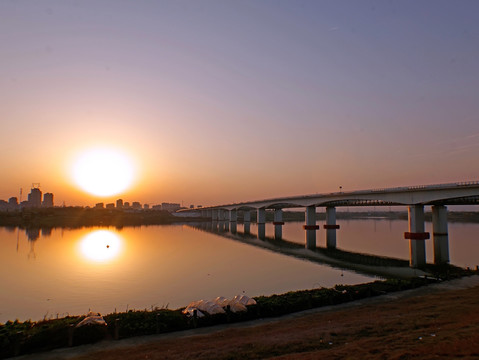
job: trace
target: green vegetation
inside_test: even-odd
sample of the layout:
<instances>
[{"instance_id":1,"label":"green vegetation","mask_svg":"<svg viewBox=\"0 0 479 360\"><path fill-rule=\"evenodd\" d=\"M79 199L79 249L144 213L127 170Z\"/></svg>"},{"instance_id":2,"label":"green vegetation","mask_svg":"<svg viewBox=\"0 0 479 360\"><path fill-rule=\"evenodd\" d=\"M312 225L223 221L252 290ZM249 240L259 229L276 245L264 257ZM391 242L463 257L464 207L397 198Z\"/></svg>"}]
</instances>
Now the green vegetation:
<instances>
[{"instance_id":1,"label":"green vegetation","mask_svg":"<svg viewBox=\"0 0 479 360\"><path fill-rule=\"evenodd\" d=\"M30 208L17 212L0 212L0 226L17 226L25 228L49 228L58 227L75 228L87 226L115 226L117 227L164 224L170 224L180 220L166 211L156 210L126 211L115 209L91 209L79 207L65 207L63 208ZM188 220L191 218L181 218L181 220Z\"/></svg>"},{"instance_id":2,"label":"green vegetation","mask_svg":"<svg viewBox=\"0 0 479 360\"><path fill-rule=\"evenodd\" d=\"M28 321L24 322L10 321L0 326L0 358L30 353L50 350L56 348L97 342L103 340L111 340L143 335L156 334L190 329L207 326L244 321L267 317L274 317L299 311L325 306L338 304L391 292L415 288L438 281L432 278L417 278L406 280L392 279L351 286L337 285L332 289L323 288L285 293L280 295L262 296L254 298L258 304L249 306L246 312L233 313L227 309L225 314L207 315L201 318L188 317L182 313L182 309L173 310L165 309L159 309L138 311L133 310L123 313L115 313L104 316L107 325L86 325L82 327L75 327L85 316L70 317L34 322ZM478 271L463 270L458 268L445 266L440 268L430 268L436 271L434 277L444 279L474 274Z\"/></svg>"}]
</instances>

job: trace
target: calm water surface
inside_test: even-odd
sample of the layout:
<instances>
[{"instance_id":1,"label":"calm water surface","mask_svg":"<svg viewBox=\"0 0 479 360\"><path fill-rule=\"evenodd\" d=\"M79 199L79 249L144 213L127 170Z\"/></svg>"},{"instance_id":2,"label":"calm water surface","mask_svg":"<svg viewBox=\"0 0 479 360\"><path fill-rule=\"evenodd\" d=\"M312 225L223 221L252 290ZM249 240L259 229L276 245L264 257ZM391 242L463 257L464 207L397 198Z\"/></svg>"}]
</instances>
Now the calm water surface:
<instances>
[{"instance_id":1,"label":"calm water surface","mask_svg":"<svg viewBox=\"0 0 479 360\"><path fill-rule=\"evenodd\" d=\"M210 299L219 296L231 297L244 293L250 296L266 295L323 286L330 287L336 284L352 284L372 281L374 277L303 260L259 248L185 225L167 225L117 229L113 228L55 229L49 232L27 232L17 229L0 228L0 323L9 320L35 320L59 316L84 314L90 310L102 313L167 306L172 309L185 306L193 300ZM342 226L338 233L338 249L408 259L408 242L401 237L407 229L407 221L371 220L337 221ZM461 266L474 266L479 263L478 235L479 224L449 224L451 263ZM286 223L283 228L283 239L303 244L304 239L303 223ZM319 230L317 246L324 246L325 230ZM427 260L432 260L432 244L427 242ZM266 236L274 236L274 226L267 224ZM258 228L251 223L251 233L255 234ZM238 233L243 232L243 225L238 225ZM431 231L429 222L426 231Z\"/></svg>"}]
</instances>

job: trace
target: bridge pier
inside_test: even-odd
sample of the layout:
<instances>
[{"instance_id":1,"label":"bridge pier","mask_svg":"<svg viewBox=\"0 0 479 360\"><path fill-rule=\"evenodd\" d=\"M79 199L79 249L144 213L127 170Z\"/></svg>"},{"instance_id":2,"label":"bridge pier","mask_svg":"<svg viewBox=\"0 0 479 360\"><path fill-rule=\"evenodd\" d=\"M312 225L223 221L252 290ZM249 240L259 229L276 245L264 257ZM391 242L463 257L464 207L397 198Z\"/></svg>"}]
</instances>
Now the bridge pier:
<instances>
[{"instance_id":1,"label":"bridge pier","mask_svg":"<svg viewBox=\"0 0 479 360\"><path fill-rule=\"evenodd\" d=\"M336 208L334 207L326 207L326 224L322 227L327 230L326 231L326 244L327 248L331 249L335 249L336 247L336 230L340 228L340 226L336 224Z\"/></svg>"},{"instance_id":2,"label":"bridge pier","mask_svg":"<svg viewBox=\"0 0 479 360\"><path fill-rule=\"evenodd\" d=\"M273 222L275 230L275 239L279 240L282 239L282 225L284 225L283 218L282 219L283 213L282 209L275 209L274 212L274 220Z\"/></svg>"},{"instance_id":3,"label":"bridge pier","mask_svg":"<svg viewBox=\"0 0 479 360\"><path fill-rule=\"evenodd\" d=\"M234 209L229 211L229 221L232 222L237 222L237 210Z\"/></svg>"},{"instance_id":4,"label":"bridge pier","mask_svg":"<svg viewBox=\"0 0 479 360\"><path fill-rule=\"evenodd\" d=\"M433 236L434 260L434 264L442 264L449 263L448 229L447 218L447 207L442 205L436 205L432 207Z\"/></svg>"},{"instance_id":5,"label":"bridge pier","mask_svg":"<svg viewBox=\"0 0 479 360\"><path fill-rule=\"evenodd\" d=\"M221 210L223 209L219 210L219 219L220 221L224 221L227 220L227 210Z\"/></svg>"},{"instance_id":6,"label":"bridge pier","mask_svg":"<svg viewBox=\"0 0 479 360\"><path fill-rule=\"evenodd\" d=\"M426 261L425 240L429 238L429 233L425 232L424 221L424 205L410 205L408 208L408 223L409 231L404 234L405 239L409 239L410 255L410 266L418 268L426 266Z\"/></svg>"},{"instance_id":7,"label":"bridge pier","mask_svg":"<svg viewBox=\"0 0 479 360\"><path fill-rule=\"evenodd\" d=\"M250 232L250 231L251 214L249 210L247 210L243 212L244 231L245 234L249 234Z\"/></svg>"},{"instance_id":8,"label":"bridge pier","mask_svg":"<svg viewBox=\"0 0 479 360\"><path fill-rule=\"evenodd\" d=\"M216 209L212 209L211 212L211 217L213 221L217 221L218 219L218 210Z\"/></svg>"},{"instance_id":9,"label":"bridge pier","mask_svg":"<svg viewBox=\"0 0 479 360\"><path fill-rule=\"evenodd\" d=\"M306 207L305 212L305 225L303 225L305 232L305 245L306 249L316 249L316 230L320 228L316 223L316 205Z\"/></svg>"},{"instance_id":10,"label":"bridge pier","mask_svg":"<svg viewBox=\"0 0 479 360\"><path fill-rule=\"evenodd\" d=\"M237 232L237 210L235 209L229 211L229 224L231 227L231 231L233 234Z\"/></svg>"},{"instance_id":11,"label":"bridge pier","mask_svg":"<svg viewBox=\"0 0 479 360\"><path fill-rule=\"evenodd\" d=\"M258 232L258 236L257 234L258 239L264 240L265 238L265 222L266 216L265 209L263 208L259 208L257 211L257 218Z\"/></svg>"}]
</instances>

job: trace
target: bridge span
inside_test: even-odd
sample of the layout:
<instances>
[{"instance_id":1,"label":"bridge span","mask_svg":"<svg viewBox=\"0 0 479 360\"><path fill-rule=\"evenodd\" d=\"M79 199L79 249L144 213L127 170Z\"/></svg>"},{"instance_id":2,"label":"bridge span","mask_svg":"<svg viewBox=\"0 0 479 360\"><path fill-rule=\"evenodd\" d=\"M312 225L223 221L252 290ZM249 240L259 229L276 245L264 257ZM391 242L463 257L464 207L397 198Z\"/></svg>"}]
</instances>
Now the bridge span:
<instances>
[{"instance_id":1,"label":"bridge span","mask_svg":"<svg viewBox=\"0 0 479 360\"><path fill-rule=\"evenodd\" d=\"M292 208L305 208L305 248L310 249L316 249L316 231L320 228L316 223L316 208L325 208L326 216L326 223L322 226L326 231L326 248L336 249L336 233L340 226L336 224L336 207L371 206L406 206L408 210L408 231L404 232L404 238L409 240L410 262L410 267L423 267L426 263L425 240L430 239L430 234L425 232L424 221L424 206L431 206L432 213L433 231L434 264L449 263L449 245L447 219L447 205L479 205L479 181L469 181L456 183L353 191L283 197L204 207L193 209L201 212L201 216L210 218L214 221L223 221L228 220L235 229L239 211L243 213L243 221L247 227L251 220L251 212L255 210L258 227L258 239L265 239L266 210L274 211L275 238L282 239L283 209Z\"/></svg>"}]
</instances>

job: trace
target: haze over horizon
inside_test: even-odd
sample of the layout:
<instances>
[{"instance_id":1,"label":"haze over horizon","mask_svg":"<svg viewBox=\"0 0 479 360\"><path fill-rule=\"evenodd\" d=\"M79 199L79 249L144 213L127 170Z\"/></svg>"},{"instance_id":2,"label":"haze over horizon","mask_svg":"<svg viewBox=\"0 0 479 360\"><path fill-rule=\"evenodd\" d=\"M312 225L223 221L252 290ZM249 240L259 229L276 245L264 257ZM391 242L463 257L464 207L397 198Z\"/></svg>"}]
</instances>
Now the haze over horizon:
<instances>
[{"instance_id":1,"label":"haze over horizon","mask_svg":"<svg viewBox=\"0 0 479 360\"><path fill-rule=\"evenodd\" d=\"M41 183L42 191L55 193L55 204L86 205L123 198L144 203L179 202L207 205L302 194L373 188L479 180L479 1L157 1L43 1L0 1L0 116L1 120L0 165L2 172L0 199L16 196L22 186L25 198L32 182ZM125 155L132 164L132 183L116 195L92 195L81 189L73 175L77 157L95 147L111 148ZM101 171L104 160L93 171Z\"/></svg>"}]
</instances>

